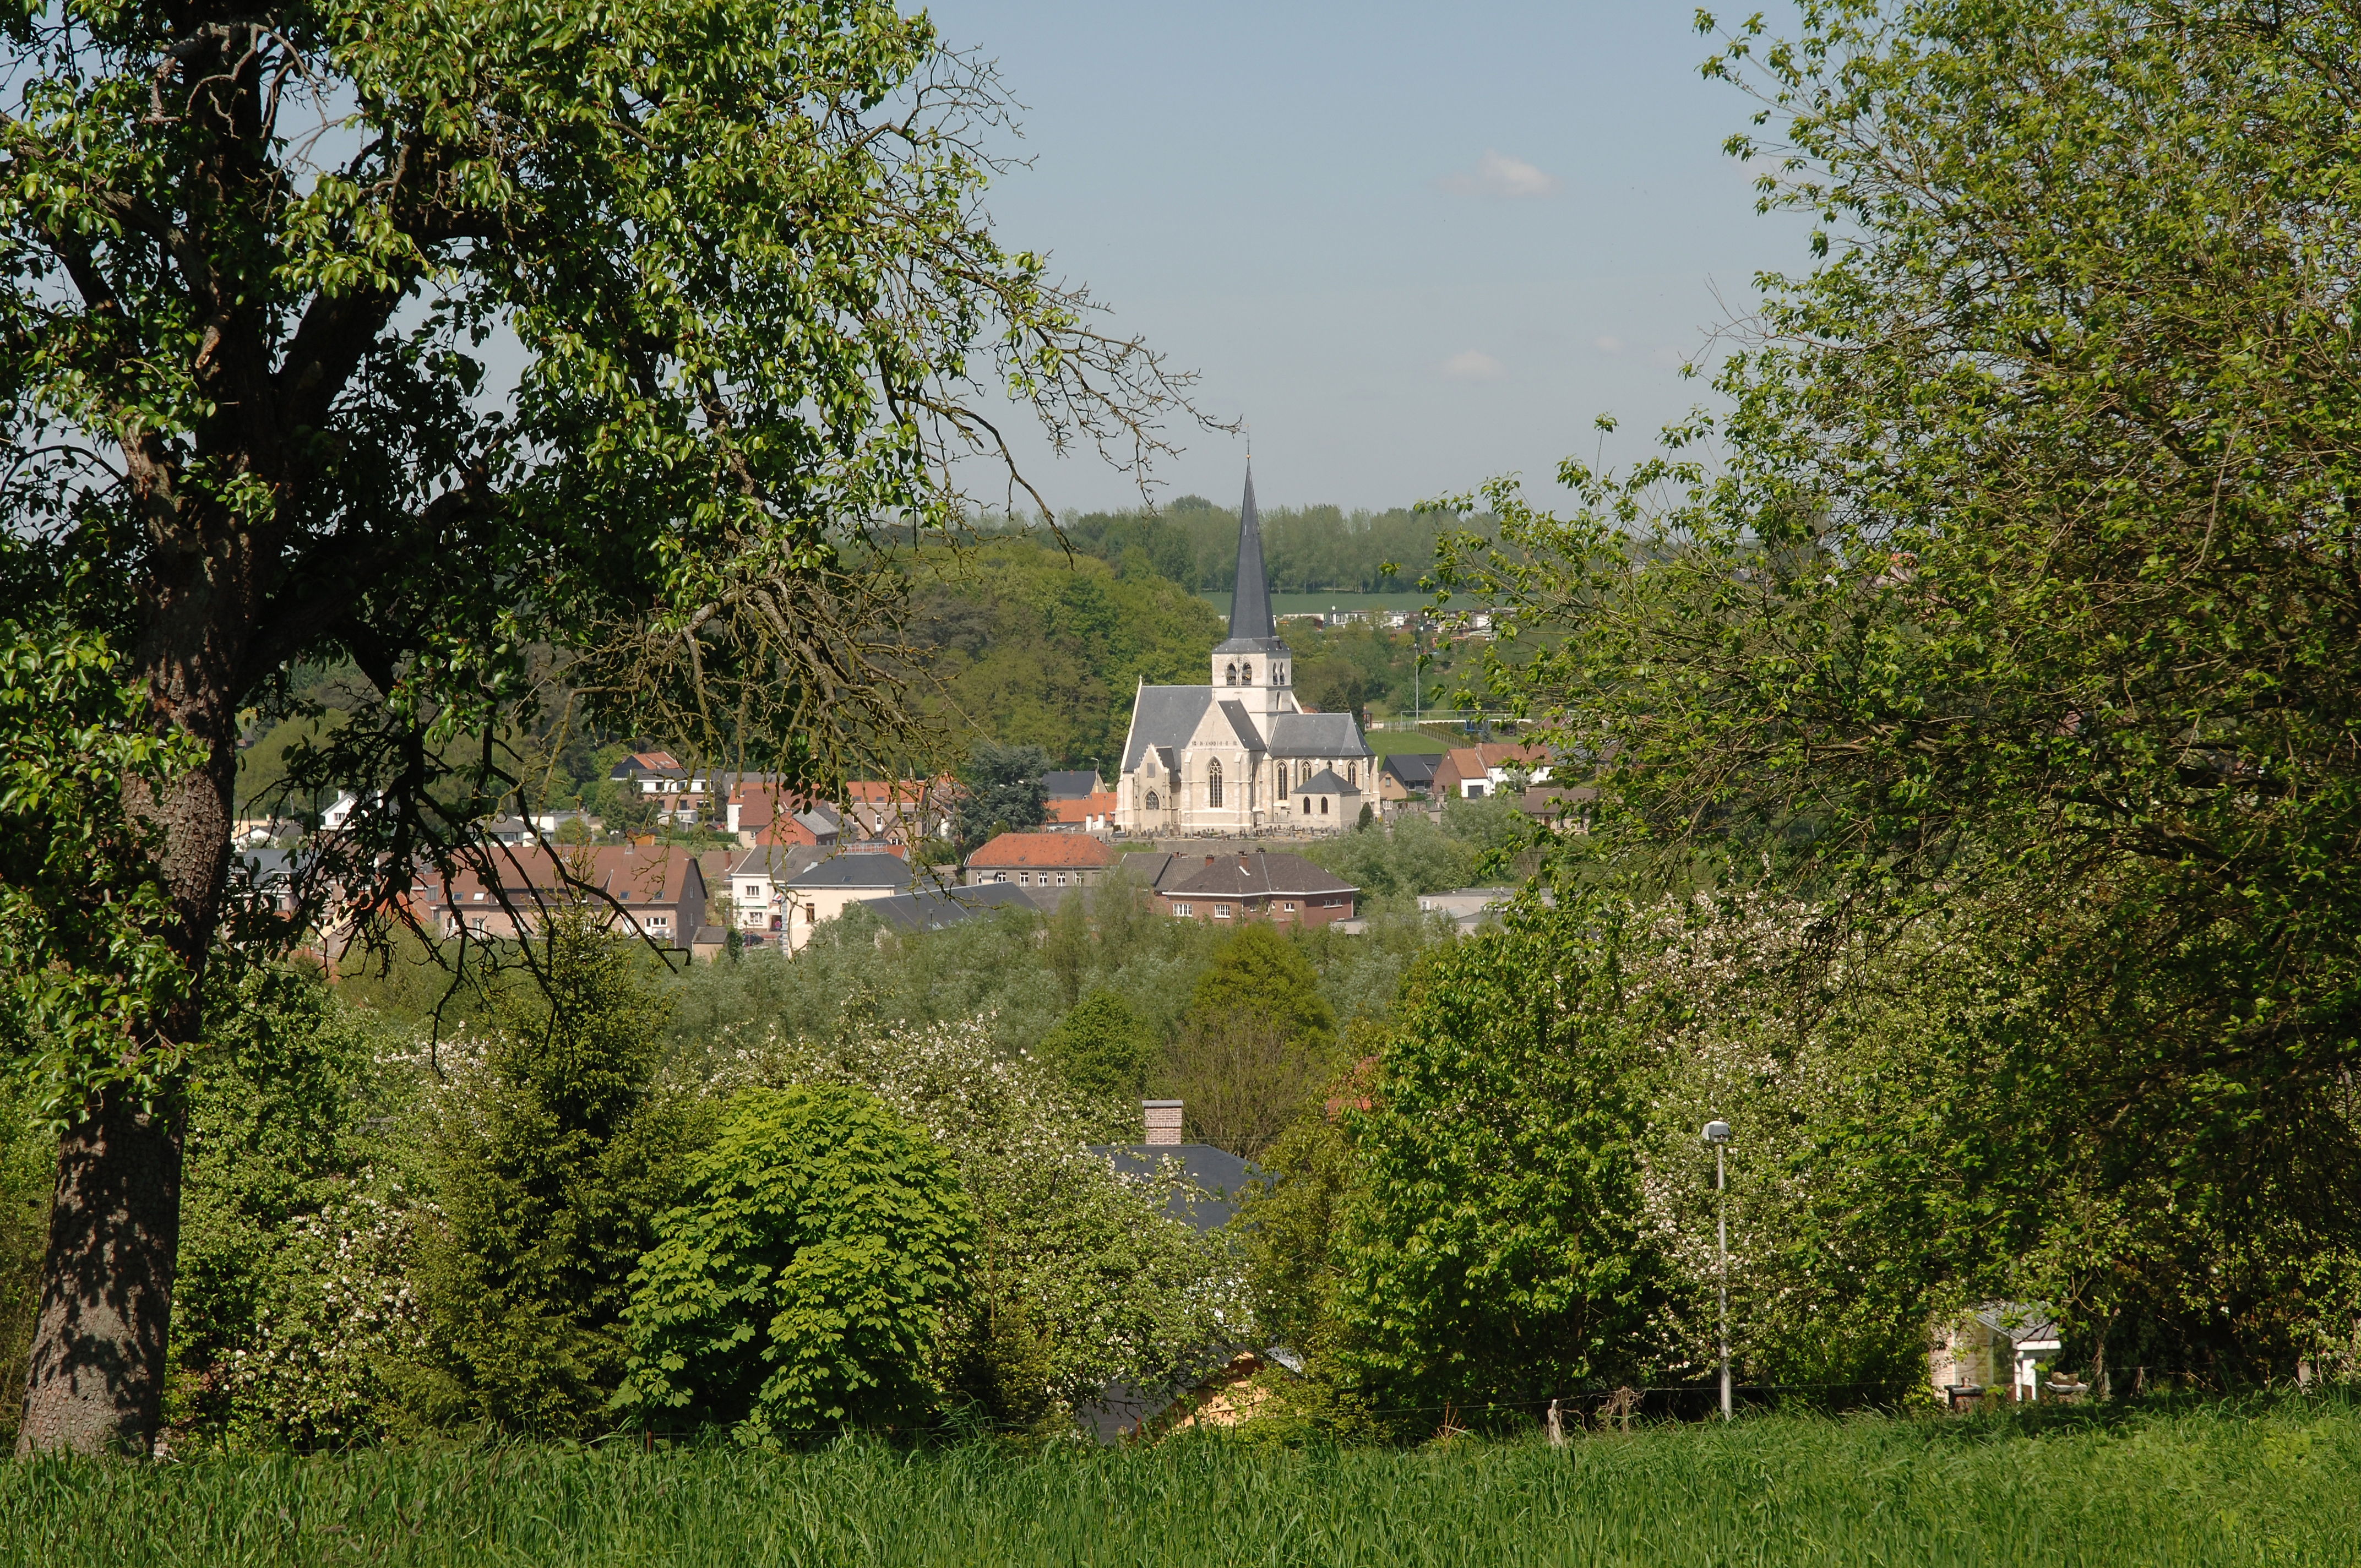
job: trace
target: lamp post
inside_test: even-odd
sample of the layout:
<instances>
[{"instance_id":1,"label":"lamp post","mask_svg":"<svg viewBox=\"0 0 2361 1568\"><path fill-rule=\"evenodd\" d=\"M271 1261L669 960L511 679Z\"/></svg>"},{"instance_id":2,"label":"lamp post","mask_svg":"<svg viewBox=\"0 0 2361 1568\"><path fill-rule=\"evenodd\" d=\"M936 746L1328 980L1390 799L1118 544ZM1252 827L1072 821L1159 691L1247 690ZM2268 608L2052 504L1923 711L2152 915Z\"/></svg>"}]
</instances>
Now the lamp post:
<instances>
[{"instance_id":1,"label":"lamp post","mask_svg":"<svg viewBox=\"0 0 2361 1568\"><path fill-rule=\"evenodd\" d=\"M1719 1375L1720 1409L1726 1421L1733 1418L1730 1357L1729 1312L1727 1280L1727 1238L1724 1150L1732 1138L1730 1124L1719 1119L1708 1122L1702 1130L1703 1140L1714 1146L1716 1164L1718 1283L1719 1287Z\"/></svg>"}]
</instances>

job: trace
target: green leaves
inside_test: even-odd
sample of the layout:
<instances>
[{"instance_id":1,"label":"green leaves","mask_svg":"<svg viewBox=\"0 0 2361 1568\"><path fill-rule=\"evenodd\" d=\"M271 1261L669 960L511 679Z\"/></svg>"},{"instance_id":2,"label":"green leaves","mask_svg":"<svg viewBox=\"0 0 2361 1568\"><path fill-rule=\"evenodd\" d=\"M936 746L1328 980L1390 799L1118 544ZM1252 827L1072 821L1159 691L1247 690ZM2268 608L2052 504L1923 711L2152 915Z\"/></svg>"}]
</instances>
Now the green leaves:
<instances>
[{"instance_id":1,"label":"green leaves","mask_svg":"<svg viewBox=\"0 0 2361 1568\"><path fill-rule=\"evenodd\" d=\"M1345 1115L1366 1190L1347 1219L1336 1299L1343 1361L1364 1390L1396 1404L1535 1399L1631 1376L1645 1354L1648 1321L1661 1293L1657 1264L1641 1240L1634 1031L1620 1013L1612 911L1568 899L1556 910L1520 905L1499 928L1447 948L1418 972L1380 1053L1369 1109Z\"/></svg>"},{"instance_id":2,"label":"green leaves","mask_svg":"<svg viewBox=\"0 0 2361 1568\"><path fill-rule=\"evenodd\" d=\"M915 1420L930 1413L937 1396L927 1373L944 1310L959 1299L974 1235L971 1210L945 1157L856 1089L747 1090L735 1100L719 1136L693 1164L690 1201L658 1221L659 1240L635 1273L629 1321L635 1348L625 1400L653 1424L728 1423L739 1440L764 1446L788 1445L850 1428Z\"/></svg>"},{"instance_id":3,"label":"green leaves","mask_svg":"<svg viewBox=\"0 0 2361 1568\"><path fill-rule=\"evenodd\" d=\"M192 980L169 939L173 910L150 868L155 835L133 819L128 804L195 762L194 748L144 729L143 702L103 638L68 627L0 622L0 1038L29 1083L38 1114L60 1124L76 1119L93 1093L114 1090L144 1098L162 1089L180 1064L182 1048L156 1032L161 1015L188 993Z\"/></svg>"}]
</instances>

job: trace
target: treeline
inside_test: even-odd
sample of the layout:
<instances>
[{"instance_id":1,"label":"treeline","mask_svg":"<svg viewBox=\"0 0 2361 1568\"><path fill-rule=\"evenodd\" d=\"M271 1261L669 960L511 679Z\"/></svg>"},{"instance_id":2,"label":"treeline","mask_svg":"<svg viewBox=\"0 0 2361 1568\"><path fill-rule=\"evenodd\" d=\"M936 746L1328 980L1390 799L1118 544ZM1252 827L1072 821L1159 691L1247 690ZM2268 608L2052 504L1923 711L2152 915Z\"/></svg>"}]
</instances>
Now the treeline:
<instances>
[{"instance_id":1,"label":"treeline","mask_svg":"<svg viewBox=\"0 0 2361 1568\"><path fill-rule=\"evenodd\" d=\"M1488 539L1498 536L1492 519L1461 520L1400 508L1378 511L1315 507L1259 509L1267 573L1273 593L1365 593L1417 591L1444 532L1466 528ZM1190 494L1158 510L1137 510L1085 513L1061 520L1058 529L1073 551L1106 562L1126 577L1156 575L1199 593L1228 592L1235 582L1239 517L1237 510ZM1037 523L1004 520L1002 527L1046 537L1049 531Z\"/></svg>"}]
</instances>

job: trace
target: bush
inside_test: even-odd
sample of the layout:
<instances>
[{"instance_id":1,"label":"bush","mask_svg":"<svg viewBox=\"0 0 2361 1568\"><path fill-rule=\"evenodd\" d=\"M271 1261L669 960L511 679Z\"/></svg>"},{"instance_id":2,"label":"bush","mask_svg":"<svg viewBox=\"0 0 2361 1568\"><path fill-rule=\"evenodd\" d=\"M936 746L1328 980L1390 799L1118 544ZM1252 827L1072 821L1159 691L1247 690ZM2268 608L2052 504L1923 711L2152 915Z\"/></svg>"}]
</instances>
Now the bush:
<instances>
[{"instance_id":1,"label":"bush","mask_svg":"<svg viewBox=\"0 0 2361 1568\"><path fill-rule=\"evenodd\" d=\"M693 1162L687 1201L658 1221L658 1240L632 1277L631 1381L623 1401L647 1421L727 1424L739 1441L768 1447L836 1430L924 1420L940 1397L929 1370L946 1308L958 1299L973 1246L974 1219L948 1159L863 1091L840 1087L747 1090L734 1102L719 1138Z\"/></svg>"},{"instance_id":2,"label":"bush","mask_svg":"<svg viewBox=\"0 0 2361 1568\"><path fill-rule=\"evenodd\" d=\"M168 1416L180 1439L250 1447L339 1445L369 1439L386 1430L400 1369L420 1353L421 1310L407 1277L414 1255L416 1177L393 1130L412 1099L413 1079L370 1022L309 972L276 966L249 971L209 999L208 1043L195 1057L189 1086L178 1274L172 1317Z\"/></svg>"},{"instance_id":3,"label":"bush","mask_svg":"<svg viewBox=\"0 0 2361 1568\"><path fill-rule=\"evenodd\" d=\"M994 1419L1026 1424L1095 1401L1110 1384L1159 1388L1199 1365L1206 1344L1225 1343L1244 1317L1229 1242L1164 1217L1175 1183L1164 1177L1125 1179L1087 1146L1096 1131L1051 1075L1030 1061L1002 1057L983 1020L931 1028L860 1029L822 1044L774 1037L760 1055L760 1070L771 1083L838 1083L872 1091L895 1114L926 1130L954 1161L982 1228L972 1293L950 1325L943 1353L946 1378Z\"/></svg>"}]
</instances>

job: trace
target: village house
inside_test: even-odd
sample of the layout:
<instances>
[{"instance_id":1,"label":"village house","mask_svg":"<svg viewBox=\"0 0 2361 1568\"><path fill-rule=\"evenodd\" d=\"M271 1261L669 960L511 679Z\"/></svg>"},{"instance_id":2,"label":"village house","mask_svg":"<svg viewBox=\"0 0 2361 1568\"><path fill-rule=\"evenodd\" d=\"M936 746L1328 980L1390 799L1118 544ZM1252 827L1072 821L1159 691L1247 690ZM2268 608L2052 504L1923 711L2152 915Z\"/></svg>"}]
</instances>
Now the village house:
<instances>
[{"instance_id":1,"label":"village house","mask_svg":"<svg viewBox=\"0 0 2361 1568\"><path fill-rule=\"evenodd\" d=\"M816 927L837 917L852 904L910 894L917 883L917 874L906 858L884 852L851 852L831 855L777 883L777 897L782 901L780 941L785 950L796 951L808 943Z\"/></svg>"},{"instance_id":2,"label":"village house","mask_svg":"<svg viewBox=\"0 0 2361 1568\"><path fill-rule=\"evenodd\" d=\"M747 849L767 844L832 846L839 841L843 827L840 816L827 804L785 787L773 773L724 773L715 777L716 793L722 796L721 821L716 825Z\"/></svg>"},{"instance_id":3,"label":"village house","mask_svg":"<svg viewBox=\"0 0 2361 1568\"><path fill-rule=\"evenodd\" d=\"M788 882L825 859L826 850L812 845L761 845L744 852L728 866L725 884L731 925L741 932L741 940L788 947L786 930L791 905L785 891Z\"/></svg>"},{"instance_id":4,"label":"village house","mask_svg":"<svg viewBox=\"0 0 2361 1568\"><path fill-rule=\"evenodd\" d=\"M1050 799L1047 804L1047 815L1041 826L1045 831L1103 834L1114 831L1117 795L1112 791L1079 796Z\"/></svg>"},{"instance_id":5,"label":"village house","mask_svg":"<svg viewBox=\"0 0 2361 1568\"><path fill-rule=\"evenodd\" d=\"M1303 709L1291 685L1292 654L1276 633L1269 600L1250 469L1242 504L1237 566L1227 638L1212 652L1206 685L1139 685L1118 773L1116 824L1126 834L1161 835L1344 831L1353 826L1359 801L1349 817L1337 815L1338 790L1307 788L1325 773L1356 794L1367 781L1374 758L1354 717Z\"/></svg>"},{"instance_id":6,"label":"village house","mask_svg":"<svg viewBox=\"0 0 2361 1568\"><path fill-rule=\"evenodd\" d=\"M914 845L930 839L948 839L958 797L957 781L946 776L929 780L847 780L840 814L843 821L842 843Z\"/></svg>"},{"instance_id":7,"label":"village house","mask_svg":"<svg viewBox=\"0 0 2361 1568\"><path fill-rule=\"evenodd\" d=\"M1384 757L1377 771L1378 793L1380 799L1389 803L1400 803L1429 798L1441 756L1427 753L1396 752Z\"/></svg>"},{"instance_id":8,"label":"village house","mask_svg":"<svg viewBox=\"0 0 2361 1568\"><path fill-rule=\"evenodd\" d=\"M1547 749L1538 744L1518 745L1489 743L1450 750L1436 766L1430 784L1433 797L1481 798L1506 791L1516 782L1510 775L1521 773L1527 784L1549 781L1553 759Z\"/></svg>"},{"instance_id":9,"label":"village house","mask_svg":"<svg viewBox=\"0 0 2361 1568\"><path fill-rule=\"evenodd\" d=\"M692 825L699 819L708 804L708 780L690 773L665 751L634 752L614 765L609 775L610 781L633 784L642 795L654 799L660 819Z\"/></svg>"},{"instance_id":10,"label":"village house","mask_svg":"<svg viewBox=\"0 0 2361 1568\"><path fill-rule=\"evenodd\" d=\"M555 850L538 847L495 848L488 868L457 869L447 878L427 871L412 888L412 905L423 927L447 938L466 935L488 941L535 935L555 913L573 908L588 909L603 924L666 947L686 948L706 919L708 891L703 869L695 856L675 848L583 847Z\"/></svg>"},{"instance_id":11,"label":"village house","mask_svg":"<svg viewBox=\"0 0 2361 1568\"><path fill-rule=\"evenodd\" d=\"M1093 885L1124 857L1105 841L1083 834L1065 832L1008 832L994 837L970 855L963 867L967 885L1013 884L1020 888L1048 890L1048 895L1036 900L1046 908L1057 902L1062 890Z\"/></svg>"},{"instance_id":12,"label":"village house","mask_svg":"<svg viewBox=\"0 0 2361 1568\"><path fill-rule=\"evenodd\" d=\"M1172 916L1224 923L1256 919L1314 927L1354 919L1358 889L1299 855L1254 850L1198 857L1175 853L1154 883L1157 902Z\"/></svg>"}]
</instances>

